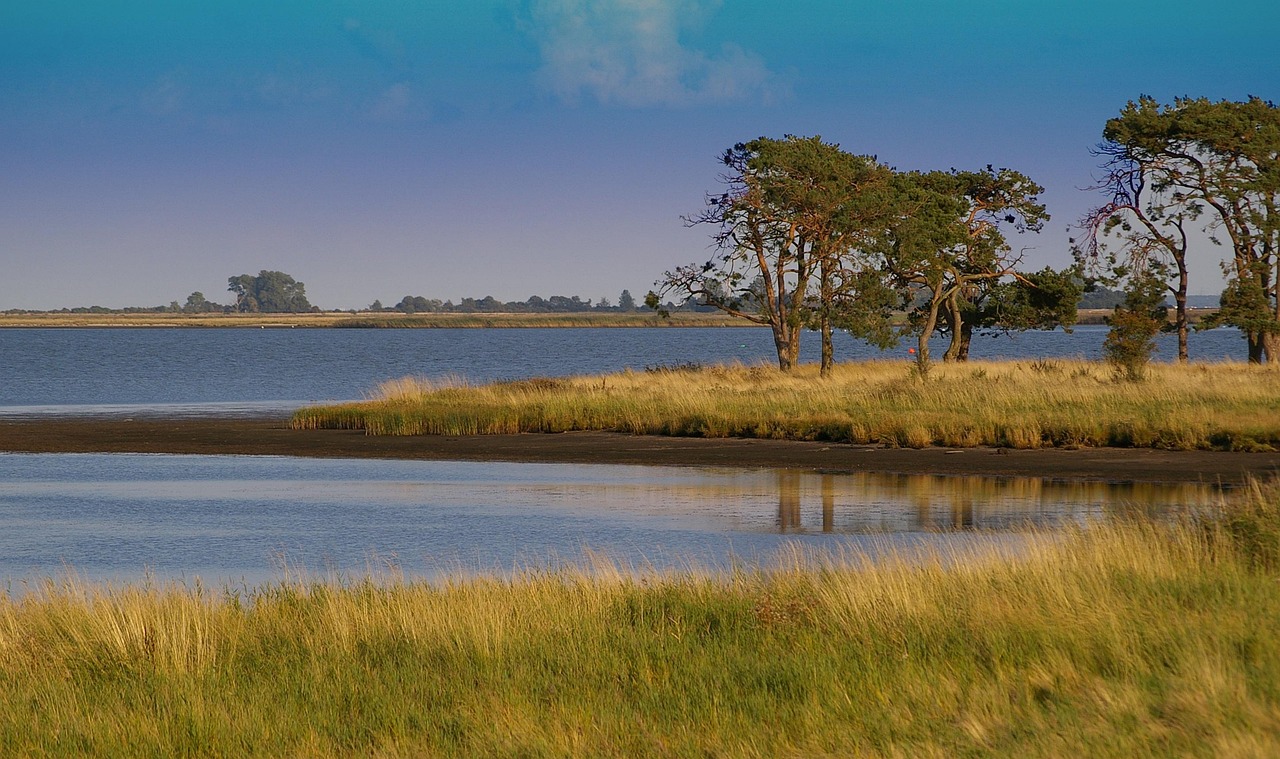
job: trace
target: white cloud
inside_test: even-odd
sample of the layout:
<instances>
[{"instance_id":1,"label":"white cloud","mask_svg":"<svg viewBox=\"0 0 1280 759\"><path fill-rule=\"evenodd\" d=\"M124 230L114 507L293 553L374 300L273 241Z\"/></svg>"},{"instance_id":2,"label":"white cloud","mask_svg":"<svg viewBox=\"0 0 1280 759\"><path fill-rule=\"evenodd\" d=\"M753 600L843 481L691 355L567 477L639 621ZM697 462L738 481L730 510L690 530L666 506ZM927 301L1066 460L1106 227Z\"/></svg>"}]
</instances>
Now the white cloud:
<instances>
[{"instance_id":1,"label":"white cloud","mask_svg":"<svg viewBox=\"0 0 1280 759\"><path fill-rule=\"evenodd\" d=\"M574 102L585 96L606 103L630 106L685 105L773 98L781 87L759 56L730 43L713 53L688 47L681 40L679 34L719 6L707 0L532 0L529 7L528 31L539 47L543 62L538 72L539 84L565 101Z\"/></svg>"}]
</instances>

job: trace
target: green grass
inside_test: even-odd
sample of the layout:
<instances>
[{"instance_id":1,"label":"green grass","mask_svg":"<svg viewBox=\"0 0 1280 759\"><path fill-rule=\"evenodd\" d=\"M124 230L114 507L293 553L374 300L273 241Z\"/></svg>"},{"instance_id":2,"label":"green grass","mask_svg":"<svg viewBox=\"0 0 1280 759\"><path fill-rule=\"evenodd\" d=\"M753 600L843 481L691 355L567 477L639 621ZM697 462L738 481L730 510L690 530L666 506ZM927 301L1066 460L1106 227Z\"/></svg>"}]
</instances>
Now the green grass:
<instances>
[{"instance_id":1,"label":"green grass","mask_svg":"<svg viewBox=\"0 0 1280 759\"><path fill-rule=\"evenodd\" d=\"M922 447L1003 446L1017 448L1109 446L1185 449L1268 450L1280 447L1280 369L1231 363L1151 366L1148 382L1115 382L1108 366L1084 361L1049 360L1026 362L978 362L938 365L923 379L906 362L878 361L838 365L830 378L820 378L809 364L788 374L764 366L696 367L556 379L538 379L479 386L408 379L387 383L367 402L298 410L292 426L302 429L362 429L371 434L484 434L608 430L633 434L800 439Z\"/></svg>"},{"instance_id":2,"label":"green grass","mask_svg":"<svg viewBox=\"0 0 1280 759\"><path fill-rule=\"evenodd\" d=\"M429 585L393 577L342 584L289 581L246 594L165 587L103 587L66 580L0 603L0 740L6 755L609 756L1280 756L1280 490L1254 486L1244 501L1210 523L1121 522L1063 534L1031 534L1019 550L988 548L957 556L908 556L872 565L857 556L795 556L766 571L636 576L597 567Z\"/></svg>"}]
</instances>

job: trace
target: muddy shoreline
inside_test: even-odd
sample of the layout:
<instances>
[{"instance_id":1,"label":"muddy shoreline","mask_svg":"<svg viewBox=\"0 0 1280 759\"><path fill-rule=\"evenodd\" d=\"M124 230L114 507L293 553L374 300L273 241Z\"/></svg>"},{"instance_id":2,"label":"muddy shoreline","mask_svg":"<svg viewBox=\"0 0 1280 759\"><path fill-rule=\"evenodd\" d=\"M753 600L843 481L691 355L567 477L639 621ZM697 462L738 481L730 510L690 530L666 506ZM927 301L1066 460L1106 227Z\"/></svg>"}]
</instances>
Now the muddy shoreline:
<instances>
[{"instance_id":1,"label":"muddy shoreline","mask_svg":"<svg viewBox=\"0 0 1280 759\"><path fill-rule=\"evenodd\" d=\"M634 436L603 432L446 437L371 437L357 431L304 431L288 429L286 420L275 418L61 418L0 419L0 452L75 453L106 452L245 455L567 463L790 468L831 472L867 471L918 474L1008 476L1123 482L1194 482L1238 484L1248 477L1270 478L1280 473L1280 452L1256 453L1134 449L1030 450L929 448L920 450L791 441Z\"/></svg>"}]
</instances>

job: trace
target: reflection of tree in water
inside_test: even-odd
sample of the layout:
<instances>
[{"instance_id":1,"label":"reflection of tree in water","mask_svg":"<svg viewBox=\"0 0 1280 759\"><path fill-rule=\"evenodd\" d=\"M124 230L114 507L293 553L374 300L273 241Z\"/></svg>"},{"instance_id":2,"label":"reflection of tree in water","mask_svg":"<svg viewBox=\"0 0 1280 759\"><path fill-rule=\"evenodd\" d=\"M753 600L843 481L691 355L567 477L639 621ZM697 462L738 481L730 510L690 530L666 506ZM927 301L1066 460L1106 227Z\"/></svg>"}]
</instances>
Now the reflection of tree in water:
<instances>
[{"instance_id":1,"label":"reflection of tree in water","mask_svg":"<svg viewBox=\"0 0 1280 759\"><path fill-rule=\"evenodd\" d=\"M835 485L833 476L825 473L821 478L822 502L822 532L829 533L833 531L834 522Z\"/></svg>"},{"instance_id":2,"label":"reflection of tree in water","mask_svg":"<svg viewBox=\"0 0 1280 759\"><path fill-rule=\"evenodd\" d=\"M837 511L844 517L844 531L868 531L1005 529L1022 525L1054 525L1072 521L1166 512L1212 504L1220 492L1207 485L1144 483L1065 482L1034 478L1005 478L865 473L846 475L777 471L778 510L776 524L781 532L803 530L803 503L816 496L821 506L821 531L827 533L837 531Z\"/></svg>"},{"instance_id":3,"label":"reflection of tree in water","mask_svg":"<svg viewBox=\"0 0 1280 759\"><path fill-rule=\"evenodd\" d=\"M777 524L782 532L802 527L801 520L801 473L787 470L779 470L777 474L779 501Z\"/></svg>"}]
</instances>

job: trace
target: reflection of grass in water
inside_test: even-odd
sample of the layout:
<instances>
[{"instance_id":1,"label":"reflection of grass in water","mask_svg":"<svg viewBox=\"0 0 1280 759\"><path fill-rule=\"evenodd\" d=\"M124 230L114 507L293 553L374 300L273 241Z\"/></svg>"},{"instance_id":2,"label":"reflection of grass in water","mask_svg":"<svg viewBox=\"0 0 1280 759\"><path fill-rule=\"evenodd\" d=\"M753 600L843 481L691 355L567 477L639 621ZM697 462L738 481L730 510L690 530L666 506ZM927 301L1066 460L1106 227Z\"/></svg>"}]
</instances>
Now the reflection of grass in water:
<instances>
[{"instance_id":1,"label":"reflection of grass in water","mask_svg":"<svg viewBox=\"0 0 1280 759\"><path fill-rule=\"evenodd\" d=\"M1126 522L1067 533L1032 535L1020 549L869 564L858 557L795 556L776 568L715 577L692 574L635 576L600 564L575 571L529 572L513 579L471 579L434 587L393 578L341 584L289 580L248 594L152 587L106 588L69 581L0 605L0 731L11 754L367 754L610 755L951 755L968 753L1023 756L1278 755L1280 737L1280 490L1256 487L1222 519L1206 525Z\"/></svg>"},{"instance_id":2,"label":"reflection of grass in water","mask_svg":"<svg viewBox=\"0 0 1280 759\"><path fill-rule=\"evenodd\" d=\"M1128 446L1176 449L1271 449L1280 444L1280 400L1274 367L1232 364L1155 365L1146 383L1113 382L1108 368L1093 362L1056 360L1051 362L982 362L938 366L923 380L904 362L864 362L837 366L833 377L821 380L809 364L788 375L762 366L698 367L557 379L543 378L478 386L404 379L385 384L373 399L363 403L302 409L293 416L294 427L363 429L372 434L492 434L602 429L638 434L805 439L920 447L931 445L962 447L985 445L1021 448L1097 446Z\"/></svg>"}]
</instances>

